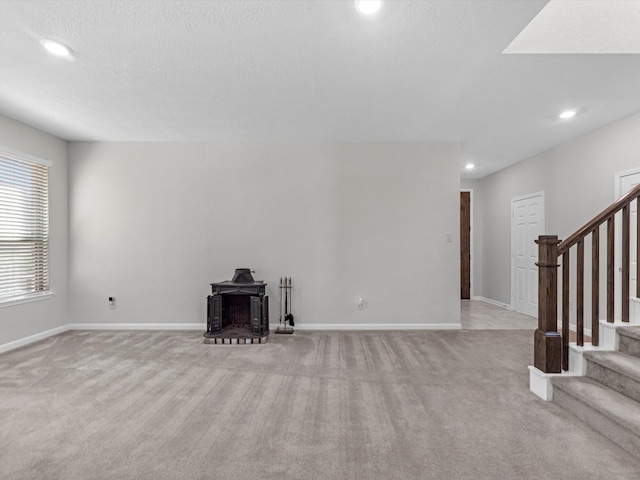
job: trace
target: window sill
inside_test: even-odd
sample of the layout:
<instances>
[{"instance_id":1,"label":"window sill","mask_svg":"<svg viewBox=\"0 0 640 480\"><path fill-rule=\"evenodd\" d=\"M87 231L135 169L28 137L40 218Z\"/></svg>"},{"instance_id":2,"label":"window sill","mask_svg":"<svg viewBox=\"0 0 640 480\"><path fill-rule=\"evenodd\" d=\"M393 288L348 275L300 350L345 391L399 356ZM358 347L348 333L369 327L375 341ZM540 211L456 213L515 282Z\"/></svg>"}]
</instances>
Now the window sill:
<instances>
[{"instance_id":1,"label":"window sill","mask_svg":"<svg viewBox=\"0 0 640 480\"><path fill-rule=\"evenodd\" d=\"M50 291L46 291L48 292L43 292L4 299L0 299L0 308L5 307L27 303L35 302L52 298L56 292Z\"/></svg>"}]
</instances>

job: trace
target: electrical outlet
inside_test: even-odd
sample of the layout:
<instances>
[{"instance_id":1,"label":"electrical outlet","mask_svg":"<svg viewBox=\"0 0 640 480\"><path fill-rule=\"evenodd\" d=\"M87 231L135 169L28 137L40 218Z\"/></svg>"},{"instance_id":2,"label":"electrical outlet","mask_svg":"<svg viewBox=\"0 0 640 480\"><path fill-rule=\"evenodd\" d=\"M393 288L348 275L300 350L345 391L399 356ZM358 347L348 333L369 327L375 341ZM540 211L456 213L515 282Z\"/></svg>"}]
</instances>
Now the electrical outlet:
<instances>
[{"instance_id":1,"label":"electrical outlet","mask_svg":"<svg viewBox=\"0 0 640 480\"><path fill-rule=\"evenodd\" d=\"M363 310L364 308L364 299L362 298L358 298L357 301L357 309L359 310Z\"/></svg>"},{"instance_id":2,"label":"electrical outlet","mask_svg":"<svg viewBox=\"0 0 640 480\"><path fill-rule=\"evenodd\" d=\"M114 309L116 308L116 297L114 296L109 296L108 298L109 308Z\"/></svg>"}]
</instances>

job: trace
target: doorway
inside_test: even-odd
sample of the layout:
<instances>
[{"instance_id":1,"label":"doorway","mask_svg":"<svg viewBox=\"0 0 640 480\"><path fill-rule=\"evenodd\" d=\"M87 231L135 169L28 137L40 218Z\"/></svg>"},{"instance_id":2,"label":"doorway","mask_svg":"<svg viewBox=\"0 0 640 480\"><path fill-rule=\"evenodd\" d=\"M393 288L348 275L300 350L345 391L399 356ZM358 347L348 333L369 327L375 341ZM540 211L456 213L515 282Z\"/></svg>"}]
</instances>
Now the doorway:
<instances>
[{"instance_id":1,"label":"doorway","mask_svg":"<svg viewBox=\"0 0 640 480\"><path fill-rule=\"evenodd\" d=\"M634 299L636 296L636 285L638 280L636 277L637 252L636 248L637 236L637 214L638 202L631 202L630 207L629 249L630 275L629 283L630 287L629 295ZM615 194L616 200L624 195L637 185L640 184L640 169L635 169L616 174ZM622 283L622 264L621 241L616 241L615 246L616 276L615 291L619 293ZM622 239L622 234L621 219L616 218L615 226L616 230L615 235L616 239ZM615 318L621 318L621 307L615 301Z\"/></svg>"},{"instance_id":2,"label":"doorway","mask_svg":"<svg viewBox=\"0 0 640 480\"><path fill-rule=\"evenodd\" d=\"M471 191L460 191L460 267L461 299L471 299Z\"/></svg>"},{"instance_id":3,"label":"doorway","mask_svg":"<svg viewBox=\"0 0 640 480\"><path fill-rule=\"evenodd\" d=\"M544 191L516 198L511 200L511 240L512 262L511 285L512 306L515 311L535 317L538 315L538 269L536 265L538 254L538 247L535 241L539 236L544 234L545 228L545 216Z\"/></svg>"}]
</instances>

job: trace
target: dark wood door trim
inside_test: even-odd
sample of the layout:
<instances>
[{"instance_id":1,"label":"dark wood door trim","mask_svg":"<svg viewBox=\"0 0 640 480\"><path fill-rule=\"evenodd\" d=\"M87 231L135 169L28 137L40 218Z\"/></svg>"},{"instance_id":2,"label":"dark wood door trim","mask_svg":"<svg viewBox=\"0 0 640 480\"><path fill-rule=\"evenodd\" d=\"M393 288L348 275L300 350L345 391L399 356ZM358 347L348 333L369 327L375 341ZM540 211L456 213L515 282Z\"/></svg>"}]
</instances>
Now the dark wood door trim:
<instances>
[{"instance_id":1,"label":"dark wood door trim","mask_svg":"<svg viewBox=\"0 0 640 480\"><path fill-rule=\"evenodd\" d=\"M461 299L470 299L471 273L471 221L471 192L467 191L460 191L460 270L461 292Z\"/></svg>"}]
</instances>

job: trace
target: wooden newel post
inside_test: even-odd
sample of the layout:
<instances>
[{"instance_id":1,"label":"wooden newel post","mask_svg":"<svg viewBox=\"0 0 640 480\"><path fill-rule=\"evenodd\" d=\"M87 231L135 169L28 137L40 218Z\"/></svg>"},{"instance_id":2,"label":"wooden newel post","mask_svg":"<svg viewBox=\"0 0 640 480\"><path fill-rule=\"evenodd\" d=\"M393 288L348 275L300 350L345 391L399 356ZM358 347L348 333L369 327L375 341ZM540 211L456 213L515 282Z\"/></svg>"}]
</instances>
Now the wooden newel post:
<instances>
[{"instance_id":1,"label":"wooden newel post","mask_svg":"<svg viewBox=\"0 0 640 480\"><path fill-rule=\"evenodd\" d=\"M539 252L537 266L539 267L538 280L538 326L534 335L534 367L546 373L561 373L562 340L561 335L557 331L557 304L558 276L557 272L558 248L559 241L557 236L544 235L539 237L537 241Z\"/></svg>"}]
</instances>

